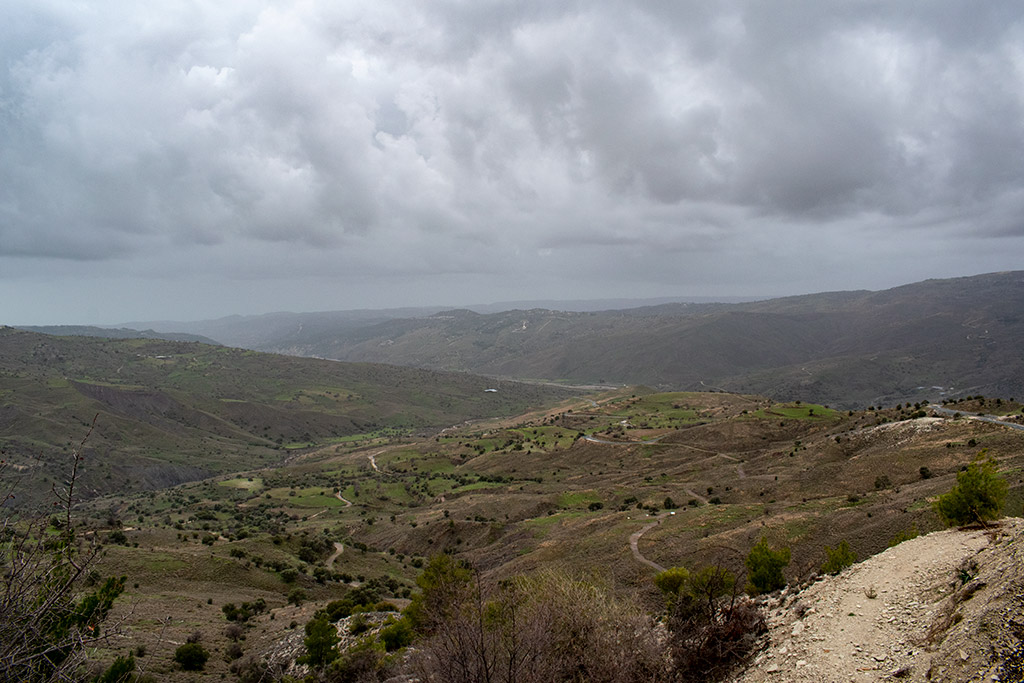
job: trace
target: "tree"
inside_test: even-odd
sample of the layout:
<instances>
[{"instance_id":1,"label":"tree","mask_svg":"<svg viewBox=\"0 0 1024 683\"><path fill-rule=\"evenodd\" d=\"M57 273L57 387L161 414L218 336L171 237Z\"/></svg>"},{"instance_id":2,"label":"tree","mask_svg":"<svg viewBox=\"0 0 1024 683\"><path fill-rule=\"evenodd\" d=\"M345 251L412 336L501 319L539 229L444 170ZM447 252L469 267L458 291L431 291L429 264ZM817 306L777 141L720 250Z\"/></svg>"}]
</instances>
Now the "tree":
<instances>
[{"instance_id":1,"label":"tree","mask_svg":"<svg viewBox=\"0 0 1024 683\"><path fill-rule=\"evenodd\" d=\"M748 571L748 582L746 586L747 592L753 595L769 592L783 588L786 584L782 571L789 563L791 555L788 547L775 551L771 550L765 537L762 537L758 543L753 547L745 560L745 564Z\"/></svg>"},{"instance_id":2,"label":"tree","mask_svg":"<svg viewBox=\"0 0 1024 683\"><path fill-rule=\"evenodd\" d=\"M4 567L0 587L0 680L35 681L77 680L90 651L103 642L108 633L102 627L115 601L124 590L125 577L114 577L99 581L95 589L82 592L83 579L95 573L89 570L98 554L97 545L86 545L77 538L72 512L82 448L92 431L92 427L71 455L71 472L62 487L54 486L53 491L60 513L51 518L19 516L9 506L17 486L17 481L0 494L0 566ZM0 461L0 480L11 472Z\"/></svg>"},{"instance_id":3,"label":"tree","mask_svg":"<svg viewBox=\"0 0 1024 683\"><path fill-rule=\"evenodd\" d=\"M329 664L339 656L337 645L339 638L336 626L323 617L318 617L308 622L305 627L306 636L303 642L306 649L306 654L298 658L298 664L308 664L317 669L322 668Z\"/></svg>"},{"instance_id":4,"label":"tree","mask_svg":"<svg viewBox=\"0 0 1024 683\"><path fill-rule=\"evenodd\" d=\"M209 657L209 653L199 642L187 642L176 649L174 655L174 661L180 665L184 671L199 671L203 670Z\"/></svg>"},{"instance_id":5,"label":"tree","mask_svg":"<svg viewBox=\"0 0 1024 683\"><path fill-rule=\"evenodd\" d=\"M968 466L957 474L957 484L947 493L941 496L934 502L933 507L936 513L947 526L971 524L977 522L983 523L997 519L1001 516L1002 508L1008 489L1005 479L996 472L996 462L983 451Z\"/></svg>"}]
</instances>

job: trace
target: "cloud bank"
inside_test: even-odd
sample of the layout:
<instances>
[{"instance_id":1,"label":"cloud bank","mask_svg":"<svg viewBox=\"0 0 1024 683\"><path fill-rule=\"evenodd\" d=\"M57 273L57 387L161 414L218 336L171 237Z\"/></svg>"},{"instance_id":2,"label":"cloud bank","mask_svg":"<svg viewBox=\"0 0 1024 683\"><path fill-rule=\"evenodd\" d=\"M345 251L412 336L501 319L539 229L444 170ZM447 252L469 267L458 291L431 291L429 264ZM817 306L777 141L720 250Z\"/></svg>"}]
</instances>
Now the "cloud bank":
<instances>
[{"instance_id":1,"label":"cloud bank","mask_svg":"<svg viewBox=\"0 0 1024 683\"><path fill-rule=\"evenodd\" d=\"M166 313L189 317L227 313L559 297L777 293L882 285L1020 266L1024 250L1024 9L1016 2L603 2L585 3L445 1L195 3L183 1L77 3L0 1L6 21L0 27L0 285L10 322L69 322L75 311L117 320Z\"/></svg>"}]
</instances>

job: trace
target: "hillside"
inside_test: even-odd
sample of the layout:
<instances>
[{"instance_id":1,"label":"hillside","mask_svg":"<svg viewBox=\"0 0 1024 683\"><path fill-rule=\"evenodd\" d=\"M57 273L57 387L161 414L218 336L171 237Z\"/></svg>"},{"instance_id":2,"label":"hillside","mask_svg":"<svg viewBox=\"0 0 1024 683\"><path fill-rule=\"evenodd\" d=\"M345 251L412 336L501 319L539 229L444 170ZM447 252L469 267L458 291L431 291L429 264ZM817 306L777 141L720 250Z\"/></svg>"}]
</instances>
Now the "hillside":
<instances>
[{"instance_id":1,"label":"hillside","mask_svg":"<svg viewBox=\"0 0 1024 683\"><path fill-rule=\"evenodd\" d=\"M772 603L768 649L758 655L753 666L736 680L740 683L786 680L795 683L838 683L852 680L959 681L1019 681L1024 670L1024 651L1021 646L1022 591L1024 587L1024 519L1009 518L987 530L947 530L912 539L800 591L789 591Z\"/></svg>"},{"instance_id":2,"label":"hillside","mask_svg":"<svg viewBox=\"0 0 1024 683\"><path fill-rule=\"evenodd\" d=\"M1024 272L1008 272L945 280L932 280L878 292L836 292L737 304L669 304L628 310L581 313L536 309L487 314L456 310L405 318L337 320L337 314L307 314L279 320L280 325L246 337L234 326L229 340L208 327L197 328L223 342L279 353L480 373L485 375L621 385L643 384L669 390L721 389L780 398L795 396L835 406L850 407L928 400L975 394L1024 395L1024 349L1016 342L1024 336Z\"/></svg>"},{"instance_id":3,"label":"hillside","mask_svg":"<svg viewBox=\"0 0 1024 683\"><path fill-rule=\"evenodd\" d=\"M214 345L220 345L215 340L201 335L186 333L164 332L158 332L151 329L136 329L125 327L114 328L93 326L75 325L54 325L50 326L16 326L17 329L44 334L58 336L85 336L115 339L133 339L137 338L152 339L161 339L169 341L196 342Z\"/></svg>"},{"instance_id":4,"label":"hillside","mask_svg":"<svg viewBox=\"0 0 1024 683\"><path fill-rule=\"evenodd\" d=\"M141 495L112 495L94 500L80 510L87 533L111 539L101 569L128 574L132 583L124 602L132 607L127 643L148 643L147 671L168 680L190 680L169 662L175 645L197 629L215 656L207 666L211 677L230 671L223 605L265 601L268 610L246 622L245 654L256 656L272 650L328 603L367 587L400 607L416 590L415 579L430 556L445 552L471 563L489 585L511 577L561 570L608 587L658 613L663 604L651 581L658 568L720 563L743 577L743 557L760 537L793 551L785 577L795 585L818 571L826 547L847 540L861 559L877 555L894 542L940 528L928 501L950 488L960 468L984 449L1011 483L1005 510L1019 511L1024 500L1024 432L1007 426L1021 423L1022 403L1003 399L973 399L946 406L952 414L915 406L847 412L799 401L777 402L759 396L716 393L657 393L636 389L578 398L557 408L452 427L428 437L326 442L269 465L253 461L241 470ZM972 417L980 412L1002 416L995 424ZM298 606L287 601L296 588L306 596Z\"/></svg>"},{"instance_id":5,"label":"hillside","mask_svg":"<svg viewBox=\"0 0 1024 683\"><path fill-rule=\"evenodd\" d=\"M164 487L225 472L279 463L313 445L350 441L355 443L434 429L472 419L513 414L570 395L566 390L490 380L474 376L369 364L353 364L274 355L195 343L145 339L117 340L75 336L55 337L0 327L0 453L18 479L18 502L40 500L58 477L70 449L87 434L95 417L96 427L87 442L81 490L89 495Z\"/></svg>"}]
</instances>

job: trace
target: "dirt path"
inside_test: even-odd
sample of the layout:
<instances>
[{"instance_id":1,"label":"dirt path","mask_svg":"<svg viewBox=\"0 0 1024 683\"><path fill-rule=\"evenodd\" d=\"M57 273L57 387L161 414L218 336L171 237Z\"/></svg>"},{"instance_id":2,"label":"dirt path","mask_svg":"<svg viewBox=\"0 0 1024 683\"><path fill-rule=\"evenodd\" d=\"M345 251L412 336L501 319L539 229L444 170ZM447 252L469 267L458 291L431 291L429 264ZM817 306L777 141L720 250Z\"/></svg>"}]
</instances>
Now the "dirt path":
<instances>
[{"instance_id":1,"label":"dirt path","mask_svg":"<svg viewBox=\"0 0 1024 683\"><path fill-rule=\"evenodd\" d=\"M660 524L661 518L658 518L644 526L630 535L629 540L630 548L633 555L636 560L660 572L666 571L664 567L648 559L641 554L638 546L640 538L647 532Z\"/></svg>"},{"instance_id":2,"label":"dirt path","mask_svg":"<svg viewBox=\"0 0 1024 683\"><path fill-rule=\"evenodd\" d=\"M342 554L344 550L344 545L338 542L334 542L335 552L326 560L325 565L327 569L333 571L333 564L338 557Z\"/></svg>"},{"instance_id":3,"label":"dirt path","mask_svg":"<svg viewBox=\"0 0 1024 683\"><path fill-rule=\"evenodd\" d=\"M341 494L340 490L335 493L335 497L341 502L345 503L345 507L350 507L354 504L345 498Z\"/></svg>"},{"instance_id":4,"label":"dirt path","mask_svg":"<svg viewBox=\"0 0 1024 683\"><path fill-rule=\"evenodd\" d=\"M709 504L708 499L692 490L692 489L687 488L683 490L685 490L687 494L699 501L702 504Z\"/></svg>"},{"instance_id":5,"label":"dirt path","mask_svg":"<svg viewBox=\"0 0 1024 683\"><path fill-rule=\"evenodd\" d=\"M983 680L972 676L987 666L978 650L960 642L941 649L952 648L950 656L936 654L926 635L935 624L956 625L951 604L953 592L963 590L959 570L965 560L982 563L990 554L991 542L984 531L947 530L910 540L855 565L833 578L812 585L795 597L782 595L787 608L769 610L770 649L756 657L753 667L736 679L741 683L820 683L891 680L924 681L938 676L938 680ZM975 670L969 677L951 676L950 666ZM985 601L986 592L966 603L964 609L976 609ZM992 578L988 578L989 589L982 581L981 588L993 594ZM990 648L989 636L982 634L983 650ZM1019 535L1024 526L1018 520L1012 534ZM971 615L960 614L966 627ZM966 629L977 634L977 623Z\"/></svg>"}]
</instances>

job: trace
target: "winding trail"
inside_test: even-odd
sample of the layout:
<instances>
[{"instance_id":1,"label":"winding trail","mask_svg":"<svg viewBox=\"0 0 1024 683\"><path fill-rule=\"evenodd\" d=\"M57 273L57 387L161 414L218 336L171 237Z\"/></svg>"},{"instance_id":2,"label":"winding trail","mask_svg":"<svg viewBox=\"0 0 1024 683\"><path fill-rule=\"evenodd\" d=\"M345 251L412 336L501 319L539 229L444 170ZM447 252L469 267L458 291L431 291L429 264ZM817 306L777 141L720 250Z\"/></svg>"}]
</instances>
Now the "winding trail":
<instances>
[{"instance_id":1,"label":"winding trail","mask_svg":"<svg viewBox=\"0 0 1024 683\"><path fill-rule=\"evenodd\" d=\"M345 503L345 507L350 507L354 504L345 498L341 494L340 490L335 493L335 497L341 502Z\"/></svg>"},{"instance_id":2,"label":"winding trail","mask_svg":"<svg viewBox=\"0 0 1024 683\"><path fill-rule=\"evenodd\" d=\"M603 439L589 435L584 435L583 440L594 443L609 445L647 445L656 443L667 436L669 434L664 434L647 440L631 441L616 441Z\"/></svg>"},{"instance_id":3,"label":"winding trail","mask_svg":"<svg viewBox=\"0 0 1024 683\"><path fill-rule=\"evenodd\" d=\"M647 532L660 524L661 518L665 513L662 513L658 518L642 527L629 536L629 542L632 554L637 561L650 567L659 572L665 571L665 568L659 564L648 559L641 554L638 545L640 538Z\"/></svg>"},{"instance_id":4,"label":"winding trail","mask_svg":"<svg viewBox=\"0 0 1024 683\"><path fill-rule=\"evenodd\" d=\"M701 504L705 504L705 505L709 504L708 499L692 490L692 489L687 488L683 490L685 490L687 494L698 500Z\"/></svg>"},{"instance_id":5,"label":"winding trail","mask_svg":"<svg viewBox=\"0 0 1024 683\"><path fill-rule=\"evenodd\" d=\"M1024 425L1010 422L1001 419L997 417L981 413L972 413L952 410L932 403L928 407L938 413L950 416L959 415L964 418L977 420L1005 426L1017 430L1024 430Z\"/></svg>"},{"instance_id":6,"label":"winding trail","mask_svg":"<svg viewBox=\"0 0 1024 683\"><path fill-rule=\"evenodd\" d=\"M335 552L326 560L325 565L328 570L333 570L333 564L338 557L343 553L344 549L344 545L338 542L334 542Z\"/></svg>"}]
</instances>

